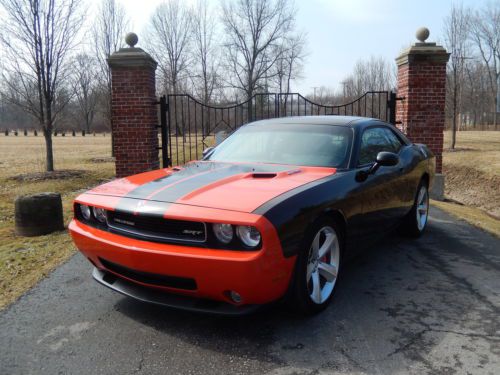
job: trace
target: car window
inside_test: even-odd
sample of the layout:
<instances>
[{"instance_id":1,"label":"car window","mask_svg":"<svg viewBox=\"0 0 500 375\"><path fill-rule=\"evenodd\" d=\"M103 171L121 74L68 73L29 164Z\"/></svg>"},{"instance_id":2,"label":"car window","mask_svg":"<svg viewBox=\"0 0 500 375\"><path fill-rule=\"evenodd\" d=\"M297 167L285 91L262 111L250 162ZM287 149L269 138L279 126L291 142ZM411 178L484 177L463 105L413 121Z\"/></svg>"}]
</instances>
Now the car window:
<instances>
[{"instance_id":1,"label":"car window","mask_svg":"<svg viewBox=\"0 0 500 375\"><path fill-rule=\"evenodd\" d=\"M398 137L395 135L393 131L387 128L384 128L385 133L388 140L391 144L393 148L393 151L391 152L398 153L402 146L402 144Z\"/></svg>"},{"instance_id":2,"label":"car window","mask_svg":"<svg viewBox=\"0 0 500 375\"><path fill-rule=\"evenodd\" d=\"M362 137L358 160L358 165L362 165L372 163L376 161L377 154L382 151L385 151L397 153L401 147L401 143L391 130L384 127L375 127L364 130Z\"/></svg>"},{"instance_id":3,"label":"car window","mask_svg":"<svg viewBox=\"0 0 500 375\"><path fill-rule=\"evenodd\" d=\"M311 166L340 167L347 165L350 154L350 149L353 133L351 128L343 126L312 124L271 124L248 125L241 128L219 145L206 160L238 162L255 162Z\"/></svg>"}]
</instances>

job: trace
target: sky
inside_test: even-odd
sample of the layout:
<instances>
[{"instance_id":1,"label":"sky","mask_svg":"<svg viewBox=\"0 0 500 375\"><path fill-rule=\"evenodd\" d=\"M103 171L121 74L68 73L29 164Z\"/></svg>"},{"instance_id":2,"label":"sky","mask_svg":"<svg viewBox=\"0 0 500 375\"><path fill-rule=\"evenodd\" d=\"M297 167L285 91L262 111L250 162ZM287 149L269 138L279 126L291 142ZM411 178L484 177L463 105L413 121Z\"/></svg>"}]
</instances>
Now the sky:
<instances>
[{"instance_id":1,"label":"sky","mask_svg":"<svg viewBox=\"0 0 500 375\"><path fill-rule=\"evenodd\" d=\"M415 31L423 25L430 29L429 42L442 42L443 20L448 14L452 4L459 2L452 0L420 0L416 1L402 0L295 0L297 24L298 28L307 34L307 49L308 55L304 66L303 77L300 81L294 83L293 90L305 94L312 92L314 87L322 86L337 89L344 78L351 72L356 61L373 56L382 57L393 62L402 49L415 42ZM144 30L155 8L163 0L116 0L123 4L132 23L131 30L139 34L139 48ZM477 8L491 0L461 0L462 5ZM211 5L217 8L220 4L218 0L209 0ZM89 0L96 5L100 0ZM182 0L193 4L195 0Z\"/></svg>"}]
</instances>

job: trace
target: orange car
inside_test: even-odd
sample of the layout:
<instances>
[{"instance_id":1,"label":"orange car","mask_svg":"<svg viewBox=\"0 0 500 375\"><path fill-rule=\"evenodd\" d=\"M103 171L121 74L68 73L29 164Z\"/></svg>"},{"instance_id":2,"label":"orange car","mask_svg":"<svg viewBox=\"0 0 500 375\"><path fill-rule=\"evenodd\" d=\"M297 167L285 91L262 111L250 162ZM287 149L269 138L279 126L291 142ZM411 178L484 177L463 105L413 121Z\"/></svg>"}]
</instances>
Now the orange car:
<instances>
[{"instance_id":1,"label":"orange car","mask_svg":"<svg viewBox=\"0 0 500 375\"><path fill-rule=\"evenodd\" d=\"M428 189L434 175L434 155L423 145L413 144L393 126L375 119L329 116L266 120L245 125L214 149L207 149L202 160L190 162L183 166L152 171L113 181L95 188L79 196L74 203L75 216L69 227L75 244L94 266L93 276L97 281L114 290L140 300L178 308L226 314L245 314L259 306L287 297L300 311L313 314L325 308L332 299L344 258L362 245L371 242L389 229L401 224L410 235L418 236L425 230L428 214Z\"/></svg>"}]
</instances>

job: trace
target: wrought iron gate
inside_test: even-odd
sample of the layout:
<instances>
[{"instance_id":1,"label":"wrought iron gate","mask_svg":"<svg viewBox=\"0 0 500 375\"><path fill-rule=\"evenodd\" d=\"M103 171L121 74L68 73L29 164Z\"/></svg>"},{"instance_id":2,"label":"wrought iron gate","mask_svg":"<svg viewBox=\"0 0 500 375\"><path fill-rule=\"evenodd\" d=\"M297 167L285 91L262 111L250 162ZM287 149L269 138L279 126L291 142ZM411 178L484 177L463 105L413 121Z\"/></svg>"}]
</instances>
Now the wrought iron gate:
<instances>
[{"instance_id":1,"label":"wrought iron gate","mask_svg":"<svg viewBox=\"0 0 500 375\"><path fill-rule=\"evenodd\" d=\"M187 94L174 94L163 96L159 99L160 111L161 145L163 166L177 165L187 161L200 158L204 148L212 146L216 143L216 135L220 132L230 133L248 122L264 119L293 116L326 115L336 115L359 116L377 118L395 124L395 115L396 97L395 93L388 91L371 91L350 102L337 105L325 105L314 102L297 93L274 93L256 94L250 99L244 102L222 107L211 106L204 104Z\"/></svg>"}]
</instances>

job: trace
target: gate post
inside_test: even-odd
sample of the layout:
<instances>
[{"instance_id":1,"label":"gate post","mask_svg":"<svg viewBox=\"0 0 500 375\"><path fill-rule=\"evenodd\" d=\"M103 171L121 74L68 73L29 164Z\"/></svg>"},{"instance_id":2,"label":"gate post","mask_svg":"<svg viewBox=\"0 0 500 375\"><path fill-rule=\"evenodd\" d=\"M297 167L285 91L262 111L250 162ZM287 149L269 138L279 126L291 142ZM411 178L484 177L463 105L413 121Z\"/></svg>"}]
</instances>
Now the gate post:
<instances>
[{"instance_id":1,"label":"gate post","mask_svg":"<svg viewBox=\"0 0 500 375\"><path fill-rule=\"evenodd\" d=\"M156 104L155 79L156 61L148 54L140 48L134 47L138 40L137 34L129 33L125 39L129 47L115 52L107 59L111 72L112 91L111 98L111 108L113 141L113 149L116 160L116 177L122 177L159 168L158 147L158 132L156 126L158 121Z\"/></svg>"},{"instance_id":2,"label":"gate post","mask_svg":"<svg viewBox=\"0 0 500 375\"><path fill-rule=\"evenodd\" d=\"M398 68L397 79L397 95L404 99L397 104L396 121L402 129L414 143L426 143L436 156L436 176L431 192L431 196L442 201L444 193L444 178L442 171L443 136L445 117L446 67L450 54L441 46L426 41L429 35L429 31L426 27L417 30L416 36L419 41L401 53L396 59Z\"/></svg>"}]
</instances>

